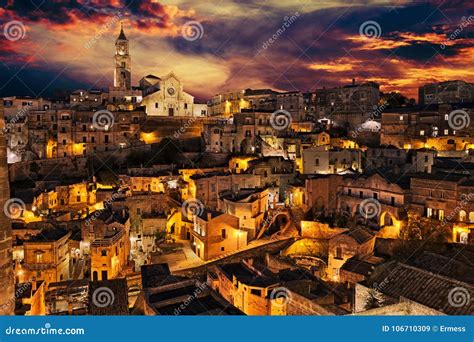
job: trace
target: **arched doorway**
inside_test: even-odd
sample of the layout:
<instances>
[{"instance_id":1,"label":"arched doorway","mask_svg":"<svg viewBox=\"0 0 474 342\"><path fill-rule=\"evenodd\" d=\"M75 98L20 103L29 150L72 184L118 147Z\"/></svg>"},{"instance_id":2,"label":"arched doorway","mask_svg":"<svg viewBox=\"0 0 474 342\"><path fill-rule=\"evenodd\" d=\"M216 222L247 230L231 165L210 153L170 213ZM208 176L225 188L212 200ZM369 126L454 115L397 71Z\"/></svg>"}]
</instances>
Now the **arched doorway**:
<instances>
[{"instance_id":1,"label":"arched doorway","mask_svg":"<svg viewBox=\"0 0 474 342\"><path fill-rule=\"evenodd\" d=\"M286 225L288 221L288 217L286 213L280 213L282 214L277 214L272 221L273 221L270 225L267 231L267 235L272 235L280 231Z\"/></svg>"},{"instance_id":2,"label":"arched doorway","mask_svg":"<svg viewBox=\"0 0 474 342\"><path fill-rule=\"evenodd\" d=\"M380 223L379 223L381 227L388 226L392 226L394 223L396 219L395 218L392 214L387 211L384 211L380 216Z\"/></svg>"}]
</instances>

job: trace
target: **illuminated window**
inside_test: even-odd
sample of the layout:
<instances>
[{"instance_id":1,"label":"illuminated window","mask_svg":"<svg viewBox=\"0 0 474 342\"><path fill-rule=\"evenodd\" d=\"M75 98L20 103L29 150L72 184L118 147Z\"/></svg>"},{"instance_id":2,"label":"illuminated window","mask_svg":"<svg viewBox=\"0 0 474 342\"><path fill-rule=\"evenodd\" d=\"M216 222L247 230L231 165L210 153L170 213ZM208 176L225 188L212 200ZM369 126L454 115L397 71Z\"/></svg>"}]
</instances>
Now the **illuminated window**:
<instances>
[{"instance_id":1,"label":"illuminated window","mask_svg":"<svg viewBox=\"0 0 474 342\"><path fill-rule=\"evenodd\" d=\"M43 252L36 252L36 263L43 263Z\"/></svg>"},{"instance_id":2,"label":"illuminated window","mask_svg":"<svg viewBox=\"0 0 474 342\"><path fill-rule=\"evenodd\" d=\"M465 222L467 217L467 215L466 211L462 210L459 213L459 221L461 222Z\"/></svg>"},{"instance_id":3,"label":"illuminated window","mask_svg":"<svg viewBox=\"0 0 474 342\"><path fill-rule=\"evenodd\" d=\"M426 217L428 217L428 218L432 217L433 212L432 208L427 208L426 213Z\"/></svg>"}]
</instances>

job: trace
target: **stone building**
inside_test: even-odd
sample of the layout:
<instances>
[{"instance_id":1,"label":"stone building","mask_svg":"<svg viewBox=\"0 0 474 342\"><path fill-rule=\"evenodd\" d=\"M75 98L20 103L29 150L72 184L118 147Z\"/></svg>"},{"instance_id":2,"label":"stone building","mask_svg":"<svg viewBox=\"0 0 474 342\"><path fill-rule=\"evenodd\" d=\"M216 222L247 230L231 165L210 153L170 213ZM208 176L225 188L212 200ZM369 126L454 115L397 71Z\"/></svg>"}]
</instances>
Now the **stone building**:
<instances>
[{"instance_id":1,"label":"stone building","mask_svg":"<svg viewBox=\"0 0 474 342\"><path fill-rule=\"evenodd\" d=\"M100 90L90 89L91 90L79 89L72 92L69 97L69 105L71 109L76 109L89 110L103 108L106 106L108 98L108 94Z\"/></svg>"},{"instance_id":2,"label":"stone building","mask_svg":"<svg viewBox=\"0 0 474 342\"><path fill-rule=\"evenodd\" d=\"M260 148L260 135L277 135L291 130L290 122L288 121L281 127L273 127L271 123L273 111L253 110L246 110L234 115L233 121L235 128L235 138L234 142L235 150L242 153L250 153L259 152Z\"/></svg>"},{"instance_id":3,"label":"stone building","mask_svg":"<svg viewBox=\"0 0 474 342\"><path fill-rule=\"evenodd\" d=\"M115 42L114 69L114 82L113 86L109 87L108 99L108 103L113 104L114 107L124 110L131 110L137 106L142 100L142 91L137 87L132 87L131 82L131 57L129 47L129 41L126 37L122 27L119 35Z\"/></svg>"},{"instance_id":4,"label":"stone building","mask_svg":"<svg viewBox=\"0 0 474 342\"><path fill-rule=\"evenodd\" d=\"M225 254L234 252L246 247L248 239L247 231L239 229L239 218L230 214L214 211L204 210L194 217L194 225L191 237L191 241L193 245L193 250L197 256L206 261L216 258Z\"/></svg>"},{"instance_id":5,"label":"stone building","mask_svg":"<svg viewBox=\"0 0 474 342\"><path fill-rule=\"evenodd\" d=\"M324 315L347 314L347 311L336 305L335 294L330 286L329 286L320 279L317 280L308 273L299 268L267 256L264 264L257 259L244 260L237 263L229 263L212 267L208 272L208 284L217 291L230 303L248 315L270 315L274 316L285 315Z\"/></svg>"},{"instance_id":6,"label":"stone building","mask_svg":"<svg viewBox=\"0 0 474 342\"><path fill-rule=\"evenodd\" d=\"M104 151L111 151L143 144L140 140L140 124L144 122L146 116L144 112L137 111L119 112L104 112L107 117L105 125L100 122L94 122L96 113L91 111L59 110L51 111L30 111L28 118L29 144L32 151L40 158L54 158L83 155Z\"/></svg>"},{"instance_id":7,"label":"stone building","mask_svg":"<svg viewBox=\"0 0 474 342\"><path fill-rule=\"evenodd\" d=\"M119 230L111 230L107 231L103 238L94 239L90 245L91 271L92 280L106 280L115 278L124 271L128 263L130 249L129 245L130 243L128 233L126 229L121 229Z\"/></svg>"},{"instance_id":8,"label":"stone building","mask_svg":"<svg viewBox=\"0 0 474 342\"><path fill-rule=\"evenodd\" d=\"M12 264L13 260L12 253L12 235L11 218L6 215L5 210L0 210L0 269L0 314L5 315L13 314L14 306L14 291L15 293L13 270ZM10 190L8 170L7 159L7 150L5 136L0 133L0 172L1 178L0 190L1 198L0 202L3 209L10 198ZM0 100L0 130L5 129L5 123L3 103Z\"/></svg>"},{"instance_id":9,"label":"stone building","mask_svg":"<svg viewBox=\"0 0 474 342\"><path fill-rule=\"evenodd\" d=\"M341 281L340 270L348 260L354 257L361 259L367 258L373 254L375 242L375 236L370 233L367 229L360 227L348 230L341 234L334 236L329 241L328 256L327 279L334 281Z\"/></svg>"},{"instance_id":10,"label":"stone building","mask_svg":"<svg viewBox=\"0 0 474 342\"><path fill-rule=\"evenodd\" d=\"M46 213L51 213L57 211L63 211L67 209L72 209L79 210L86 209L90 206L94 206L97 202L96 197L96 186L92 183L82 182L69 185L59 185L49 191L42 192L34 198L33 205L39 212Z\"/></svg>"},{"instance_id":11,"label":"stone building","mask_svg":"<svg viewBox=\"0 0 474 342\"><path fill-rule=\"evenodd\" d=\"M472 104L464 104L454 105L445 104L441 105L430 105L419 108L400 109L383 112L381 120L382 128L379 142L383 145L392 145L400 148L409 149L432 148L439 150L466 150L474 146L472 126L459 124L459 128L455 129L456 127L455 119L451 113L458 110L466 113L469 117L466 119L472 122L473 116Z\"/></svg>"},{"instance_id":12,"label":"stone building","mask_svg":"<svg viewBox=\"0 0 474 342\"><path fill-rule=\"evenodd\" d=\"M440 82L423 85L419 87L419 96L418 103L421 105L451 103L474 102L474 84L459 80L453 80L451 81Z\"/></svg>"},{"instance_id":13,"label":"stone building","mask_svg":"<svg viewBox=\"0 0 474 342\"><path fill-rule=\"evenodd\" d=\"M344 184L344 177L341 175L337 175L312 175L306 178L305 183L305 192L306 204L316 212L328 215L334 214L337 210L338 189Z\"/></svg>"},{"instance_id":14,"label":"stone building","mask_svg":"<svg viewBox=\"0 0 474 342\"><path fill-rule=\"evenodd\" d=\"M216 116L231 117L235 114L247 109L260 110L268 110L273 112L276 108L276 98L277 92L270 89L246 89L244 90L230 91L215 95L211 99L208 104L210 116Z\"/></svg>"},{"instance_id":15,"label":"stone building","mask_svg":"<svg viewBox=\"0 0 474 342\"><path fill-rule=\"evenodd\" d=\"M213 267L208 276L208 280L211 284L212 288L219 292L227 301L239 309L247 315L271 315L272 301L270 296L273 289L277 288L279 284L279 280L266 274L263 274L254 268L247 262L240 262L238 263L231 263Z\"/></svg>"},{"instance_id":16,"label":"stone building","mask_svg":"<svg viewBox=\"0 0 474 342\"><path fill-rule=\"evenodd\" d=\"M248 174L252 174L260 177L260 183L262 187L277 187L281 196L286 192L288 185L295 181L295 166L293 161L279 157L263 157L261 158L249 161L249 166L246 172ZM277 201L283 200L280 197Z\"/></svg>"},{"instance_id":17,"label":"stone building","mask_svg":"<svg viewBox=\"0 0 474 342\"><path fill-rule=\"evenodd\" d=\"M155 77L153 84L149 85L143 81L140 83L145 84L146 88L142 91L146 94L143 98L142 105L146 107L146 112L148 116L160 116L179 117L186 116L190 117L195 116L194 105L194 97L183 90L183 85L180 79L172 72L162 78L151 75L147 76L150 81L152 76ZM198 116L204 116L200 112Z\"/></svg>"},{"instance_id":18,"label":"stone building","mask_svg":"<svg viewBox=\"0 0 474 342\"><path fill-rule=\"evenodd\" d=\"M316 90L317 103L316 106L317 117L320 119L330 118L330 120L343 127L352 128L365 122L378 104L380 99L379 85L373 82L368 82L356 84L354 79L351 84L346 86L327 89L325 88Z\"/></svg>"},{"instance_id":19,"label":"stone building","mask_svg":"<svg viewBox=\"0 0 474 342\"><path fill-rule=\"evenodd\" d=\"M216 315L242 315L243 313L232 305L227 302L215 291L211 288L207 284L196 279L180 276L172 275L167 264L143 265L141 269L142 290L133 308L132 314L147 315L172 315L176 316L181 315L207 315L211 316Z\"/></svg>"},{"instance_id":20,"label":"stone building","mask_svg":"<svg viewBox=\"0 0 474 342\"><path fill-rule=\"evenodd\" d=\"M250 240L254 238L264 219L264 216L269 207L269 198L268 189L254 189L250 190L242 190L236 194L231 192L220 196L219 201L218 210L219 210L239 218L239 229L246 231Z\"/></svg>"},{"instance_id":21,"label":"stone building","mask_svg":"<svg viewBox=\"0 0 474 342\"><path fill-rule=\"evenodd\" d=\"M29 110L38 110L43 111L48 110L53 108L53 101L41 97L37 98L16 96L11 96L9 97L4 97L3 100L4 109L5 113L5 117L9 119L24 117L28 115Z\"/></svg>"},{"instance_id":22,"label":"stone building","mask_svg":"<svg viewBox=\"0 0 474 342\"><path fill-rule=\"evenodd\" d=\"M35 281L42 280L48 283L56 282L71 279L70 269L69 242L71 236L71 232L58 228L49 228L44 230L39 234L34 236L29 240L24 241L23 247L24 249L24 261L21 267L22 281Z\"/></svg>"},{"instance_id":23,"label":"stone building","mask_svg":"<svg viewBox=\"0 0 474 342\"><path fill-rule=\"evenodd\" d=\"M42 316L46 315L45 295L46 289L46 284L44 281L40 281L32 280L34 281L21 283L17 284L16 289L16 300L22 304L19 308L17 304L15 311L15 315L38 316Z\"/></svg>"},{"instance_id":24,"label":"stone building","mask_svg":"<svg viewBox=\"0 0 474 342\"><path fill-rule=\"evenodd\" d=\"M436 150L423 148L415 150L407 150L395 147L396 146L382 146L379 148L368 148L365 153L364 165L364 169L368 170L381 169L390 169L390 172L398 174L409 172L420 172L431 173L435 158L437 153Z\"/></svg>"},{"instance_id":25,"label":"stone building","mask_svg":"<svg viewBox=\"0 0 474 342\"><path fill-rule=\"evenodd\" d=\"M472 177L462 175L450 174L417 174L411 178L410 184L411 196L410 208L416 212L419 216L431 219L435 223L452 228L452 242L461 243L467 244L472 236L474 225L474 183Z\"/></svg>"},{"instance_id":26,"label":"stone building","mask_svg":"<svg viewBox=\"0 0 474 342\"><path fill-rule=\"evenodd\" d=\"M404 207L410 203L409 181L407 177L400 177L396 175L374 173L356 177L347 177L342 186L338 190L339 194L337 207L339 211L345 213L351 217L362 223L376 227L386 227L386 232L387 236L398 237L402 224L402 220L406 219L406 213Z\"/></svg>"},{"instance_id":27,"label":"stone building","mask_svg":"<svg viewBox=\"0 0 474 342\"><path fill-rule=\"evenodd\" d=\"M351 149L331 148L327 146L319 146L303 149L302 156L303 174L336 174L356 172L362 172L362 151L358 149Z\"/></svg>"},{"instance_id":28,"label":"stone building","mask_svg":"<svg viewBox=\"0 0 474 342\"><path fill-rule=\"evenodd\" d=\"M191 182L190 186L192 198L196 199L203 203L207 207L213 209L217 208L219 196L223 191L230 191L237 192L242 189L259 188L262 186L262 181L260 175L250 174L251 173L239 174L232 174L229 172L210 172L212 173L197 174L190 177Z\"/></svg>"},{"instance_id":29,"label":"stone building","mask_svg":"<svg viewBox=\"0 0 474 342\"><path fill-rule=\"evenodd\" d=\"M305 99L302 93L298 91L288 92L280 93L276 95L276 106L278 110L284 110L290 113L294 121L302 121L305 117L308 110L307 106L305 102Z\"/></svg>"},{"instance_id":30,"label":"stone building","mask_svg":"<svg viewBox=\"0 0 474 342\"><path fill-rule=\"evenodd\" d=\"M219 123L204 124L203 129L203 134L206 152L221 153L234 153L240 150L236 146L235 137L236 135L235 126L227 121L223 121Z\"/></svg>"}]
</instances>

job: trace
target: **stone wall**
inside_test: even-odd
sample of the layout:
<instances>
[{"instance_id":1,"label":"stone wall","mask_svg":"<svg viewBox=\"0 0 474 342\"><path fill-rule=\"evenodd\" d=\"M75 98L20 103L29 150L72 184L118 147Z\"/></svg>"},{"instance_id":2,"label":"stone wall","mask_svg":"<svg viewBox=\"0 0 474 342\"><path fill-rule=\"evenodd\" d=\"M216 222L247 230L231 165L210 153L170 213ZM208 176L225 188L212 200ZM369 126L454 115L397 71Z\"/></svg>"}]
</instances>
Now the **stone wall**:
<instances>
[{"instance_id":1,"label":"stone wall","mask_svg":"<svg viewBox=\"0 0 474 342\"><path fill-rule=\"evenodd\" d=\"M12 234L11 219L6 215L5 210L0 210L0 314L5 315L9 315L13 314L14 306L14 280L12 262ZM8 179L7 153L6 142L4 134L0 134L0 205L2 209L10 198L10 189ZM0 133L2 133L5 126L3 105L3 101L0 101Z\"/></svg>"}]
</instances>

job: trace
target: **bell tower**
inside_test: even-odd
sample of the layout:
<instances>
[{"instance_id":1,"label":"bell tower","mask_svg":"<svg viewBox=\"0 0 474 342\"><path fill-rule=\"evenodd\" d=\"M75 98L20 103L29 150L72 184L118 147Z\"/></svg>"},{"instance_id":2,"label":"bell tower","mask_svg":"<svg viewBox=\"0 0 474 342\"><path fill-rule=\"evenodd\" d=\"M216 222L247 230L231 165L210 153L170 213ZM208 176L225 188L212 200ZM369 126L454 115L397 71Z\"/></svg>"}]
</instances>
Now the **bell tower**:
<instances>
[{"instance_id":1,"label":"bell tower","mask_svg":"<svg viewBox=\"0 0 474 342\"><path fill-rule=\"evenodd\" d=\"M129 90L131 89L131 58L129 54L129 42L124 33L122 23L120 33L118 37L115 42L115 51L114 62L115 66L114 71L114 87Z\"/></svg>"}]
</instances>

